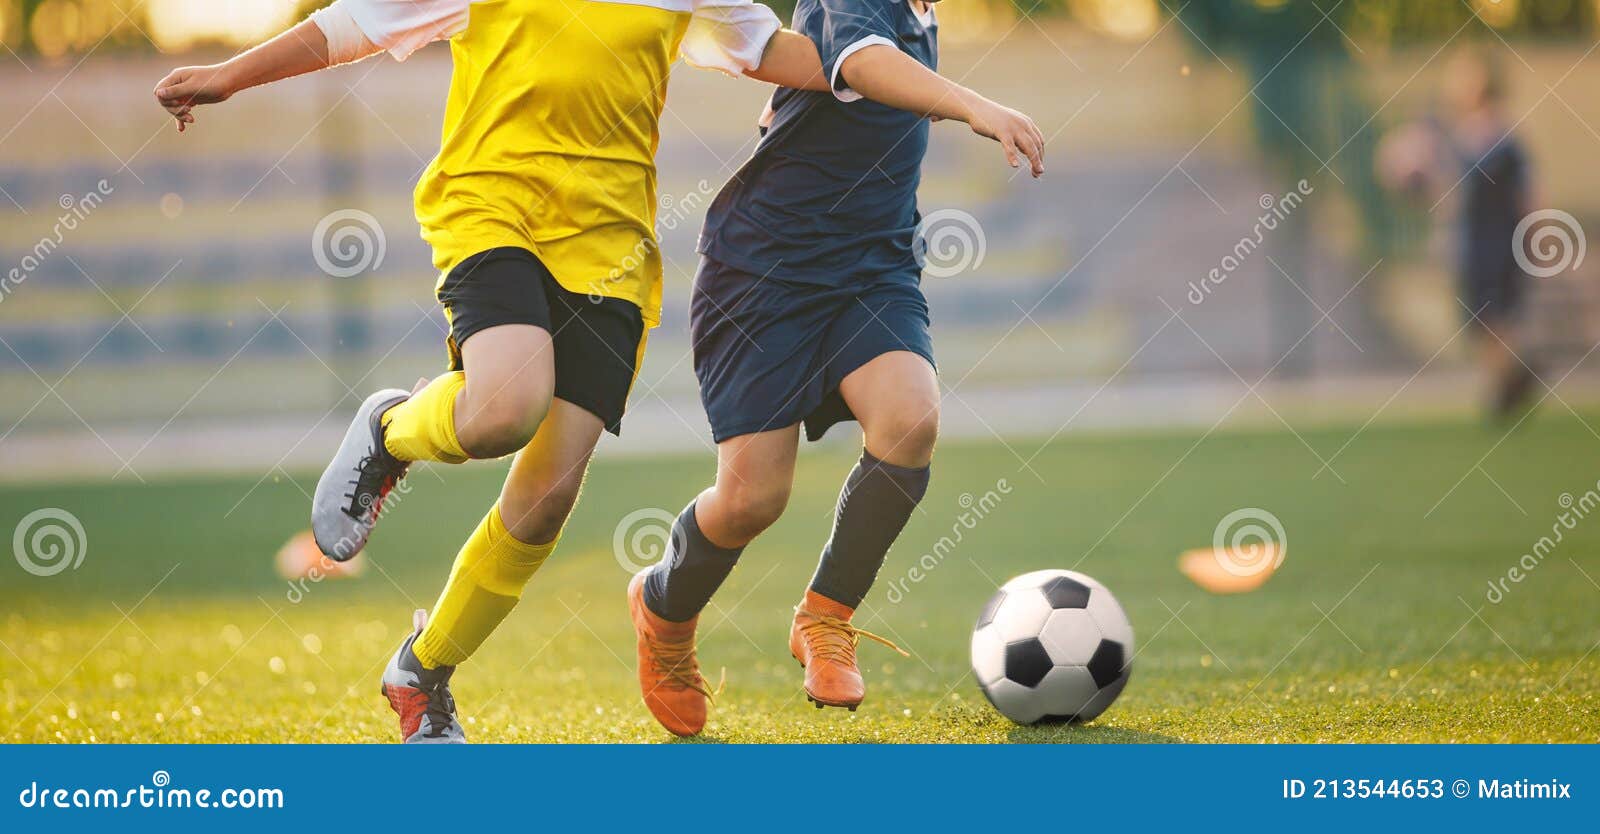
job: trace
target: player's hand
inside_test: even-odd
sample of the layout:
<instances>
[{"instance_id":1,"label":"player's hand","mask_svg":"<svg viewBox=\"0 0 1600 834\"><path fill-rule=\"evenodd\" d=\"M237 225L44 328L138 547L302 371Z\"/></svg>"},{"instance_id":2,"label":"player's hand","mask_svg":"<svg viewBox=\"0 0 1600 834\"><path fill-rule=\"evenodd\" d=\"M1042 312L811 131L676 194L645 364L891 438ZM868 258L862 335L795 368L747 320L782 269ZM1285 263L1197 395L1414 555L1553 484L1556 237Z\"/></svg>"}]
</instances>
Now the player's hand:
<instances>
[{"instance_id":1,"label":"player's hand","mask_svg":"<svg viewBox=\"0 0 1600 834\"><path fill-rule=\"evenodd\" d=\"M235 92L222 65L183 67L175 69L159 82L154 91L157 102L175 118L180 132L195 121L193 111L194 106L224 102Z\"/></svg>"},{"instance_id":2,"label":"player's hand","mask_svg":"<svg viewBox=\"0 0 1600 834\"><path fill-rule=\"evenodd\" d=\"M968 123L972 130L979 135L995 140L1001 144L1008 164L1014 168L1019 167L1023 157L1028 161L1032 176L1036 178L1044 173L1044 137L1031 118L1020 112L986 99L982 99L974 107Z\"/></svg>"}]
</instances>

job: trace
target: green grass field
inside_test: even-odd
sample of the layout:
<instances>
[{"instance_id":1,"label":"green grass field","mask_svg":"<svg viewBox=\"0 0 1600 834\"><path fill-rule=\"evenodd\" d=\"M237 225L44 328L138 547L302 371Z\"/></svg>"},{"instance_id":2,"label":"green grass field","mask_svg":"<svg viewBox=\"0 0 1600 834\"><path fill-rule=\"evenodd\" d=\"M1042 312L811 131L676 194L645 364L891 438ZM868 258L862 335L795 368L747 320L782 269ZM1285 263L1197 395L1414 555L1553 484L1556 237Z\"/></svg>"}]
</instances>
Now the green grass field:
<instances>
[{"instance_id":1,"label":"green grass field","mask_svg":"<svg viewBox=\"0 0 1600 834\"><path fill-rule=\"evenodd\" d=\"M701 657L712 678L725 666L728 682L702 740L739 742L1600 741L1600 520L1574 520L1573 529L1494 605L1486 591L1558 524L1562 498L1596 489L1600 441L1580 419L1549 411L1508 437L1468 421L1280 431L1073 436L1041 448L1039 441L948 445L940 451L932 491L890 558L860 622L902 643L913 658L863 645L870 696L859 713L810 708L785 645L789 614L811 572L851 450L839 444L803 454L795 498L785 519L752 547L703 620ZM410 608L430 605L456 549L495 495L503 465L421 469L374 539L365 576L291 588L274 574L271 554L304 523L310 479L204 479L0 489L0 523L8 530L33 508L63 507L81 519L89 541L80 569L39 578L6 559L0 569L0 741L390 741L396 733L376 677L408 624ZM679 509L713 473L709 456L598 462L559 553L536 579L511 619L456 676L456 693L474 741L668 741L637 700L623 590L628 576L612 553L617 521L639 508ZM1029 569L1076 566L1109 584L1127 608L1139 637L1132 682L1119 702L1089 726L1015 727L992 711L968 674L967 641L973 619L998 582ZM1200 591L1174 568L1181 549L1209 545L1219 519L1242 507L1265 508L1282 520L1290 545L1282 571L1257 592L1224 598ZM884 591L958 522L963 495L982 495L1004 478L1011 492L897 603Z\"/></svg>"}]
</instances>

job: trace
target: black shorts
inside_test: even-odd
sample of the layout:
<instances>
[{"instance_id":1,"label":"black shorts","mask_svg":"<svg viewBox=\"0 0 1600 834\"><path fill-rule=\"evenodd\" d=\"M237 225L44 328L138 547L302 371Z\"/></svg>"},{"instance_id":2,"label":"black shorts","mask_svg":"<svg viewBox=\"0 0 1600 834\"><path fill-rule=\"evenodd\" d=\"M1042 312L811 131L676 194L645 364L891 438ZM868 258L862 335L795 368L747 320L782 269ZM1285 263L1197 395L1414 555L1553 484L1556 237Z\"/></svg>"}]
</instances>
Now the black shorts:
<instances>
[{"instance_id":1,"label":"black shorts","mask_svg":"<svg viewBox=\"0 0 1600 834\"><path fill-rule=\"evenodd\" d=\"M751 274L704 257L696 277L691 303L691 331L696 375L715 441L804 423L807 439L818 440L835 423L856 419L837 389L844 378L879 355L897 351L915 352L934 365L929 310L915 270L842 286L790 282Z\"/></svg>"},{"instance_id":2,"label":"black shorts","mask_svg":"<svg viewBox=\"0 0 1600 834\"><path fill-rule=\"evenodd\" d=\"M439 285L437 296L451 325L447 343L451 370L463 370L462 346L475 333L498 325L525 324L540 327L550 333L553 342L555 375L553 395L598 416L612 434L620 434L620 423L645 344L645 328L640 307L626 300L575 293L564 288L533 253L520 247L501 247L474 254L455 266Z\"/></svg>"}]
</instances>

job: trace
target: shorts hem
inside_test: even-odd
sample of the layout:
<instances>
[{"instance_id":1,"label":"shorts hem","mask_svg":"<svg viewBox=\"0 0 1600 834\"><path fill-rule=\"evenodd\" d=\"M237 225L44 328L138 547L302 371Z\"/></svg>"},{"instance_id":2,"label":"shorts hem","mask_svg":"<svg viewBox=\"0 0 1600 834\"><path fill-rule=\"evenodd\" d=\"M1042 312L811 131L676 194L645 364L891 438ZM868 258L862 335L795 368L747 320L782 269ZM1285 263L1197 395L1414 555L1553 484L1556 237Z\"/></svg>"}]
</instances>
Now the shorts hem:
<instances>
[{"instance_id":1,"label":"shorts hem","mask_svg":"<svg viewBox=\"0 0 1600 834\"><path fill-rule=\"evenodd\" d=\"M807 442L817 442L835 425L842 422L854 422L856 418L837 396L838 385L823 390L815 403L807 403L803 407L786 409L778 415L764 420L745 420L726 427L712 426L713 443L719 443L735 437L775 430L798 424L802 426ZM840 373L841 379L878 357L893 352L908 352L921 356L937 373L937 364L930 352L912 347L894 347L861 357L859 361L845 367ZM836 413L820 413L835 398L840 402L842 410Z\"/></svg>"},{"instance_id":2,"label":"shorts hem","mask_svg":"<svg viewBox=\"0 0 1600 834\"><path fill-rule=\"evenodd\" d=\"M613 419L602 413L600 409L592 402L584 402L579 398L572 397L570 392L556 392L552 399L561 400L584 411L601 420L604 430L614 436L620 437L621 431L621 420L625 413L619 414Z\"/></svg>"},{"instance_id":3,"label":"shorts hem","mask_svg":"<svg viewBox=\"0 0 1600 834\"><path fill-rule=\"evenodd\" d=\"M839 386L836 384L823 392L823 397L816 407L807 413L805 421L805 434L808 442L817 442L834 426L843 422L857 422L856 417L838 393ZM853 358L852 362L841 366L839 373L840 384L851 373L879 357L894 352L908 352L920 356L937 372L937 365L930 352L903 344L869 354L865 353Z\"/></svg>"},{"instance_id":4,"label":"shorts hem","mask_svg":"<svg viewBox=\"0 0 1600 834\"><path fill-rule=\"evenodd\" d=\"M452 328L448 338L454 341L455 349L450 351L450 371L464 371L462 350L471 337L486 330L499 326L520 324L534 326L552 335L552 329L548 321L533 321L531 316L520 317L507 315L503 316L486 317L466 325Z\"/></svg>"},{"instance_id":5,"label":"shorts hem","mask_svg":"<svg viewBox=\"0 0 1600 834\"><path fill-rule=\"evenodd\" d=\"M804 417L800 416L786 419L779 418L763 421L752 421L739 423L734 426L720 429L713 425L712 432L713 441L718 444L737 437L782 429L803 423Z\"/></svg>"}]
</instances>

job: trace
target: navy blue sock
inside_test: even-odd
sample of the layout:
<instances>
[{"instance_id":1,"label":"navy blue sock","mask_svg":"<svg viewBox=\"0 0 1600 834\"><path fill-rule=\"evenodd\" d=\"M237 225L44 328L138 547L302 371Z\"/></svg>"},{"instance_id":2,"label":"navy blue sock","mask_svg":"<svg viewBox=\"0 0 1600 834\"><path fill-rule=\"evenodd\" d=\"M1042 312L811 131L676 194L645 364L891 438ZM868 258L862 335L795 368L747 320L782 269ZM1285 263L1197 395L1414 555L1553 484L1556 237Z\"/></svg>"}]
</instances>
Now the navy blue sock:
<instances>
[{"instance_id":1,"label":"navy blue sock","mask_svg":"<svg viewBox=\"0 0 1600 834\"><path fill-rule=\"evenodd\" d=\"M658 616L672 622L685 622L695 617L702 610L733 568L744 548L722 548L709 541L699 529L695 513L695 503L691 502L675 521L666 553L662 561L650 569L643 586L643 598L647 607Z\"/></svg>"},{"instance_id":2,"label":"navy blue sock","mask_svg":"<svg viewBox=\"0 0 1600 834\"><path fill-rule=\"evenodd\" d=\"M810 587L816 593L853 608L861 603L873 583L890 547L925 494L930 480L930 467L909 468L883 462L864 451L861 459L849 475L840 494L832 536L825 547Z\"/></svg>"}]
</instances>

